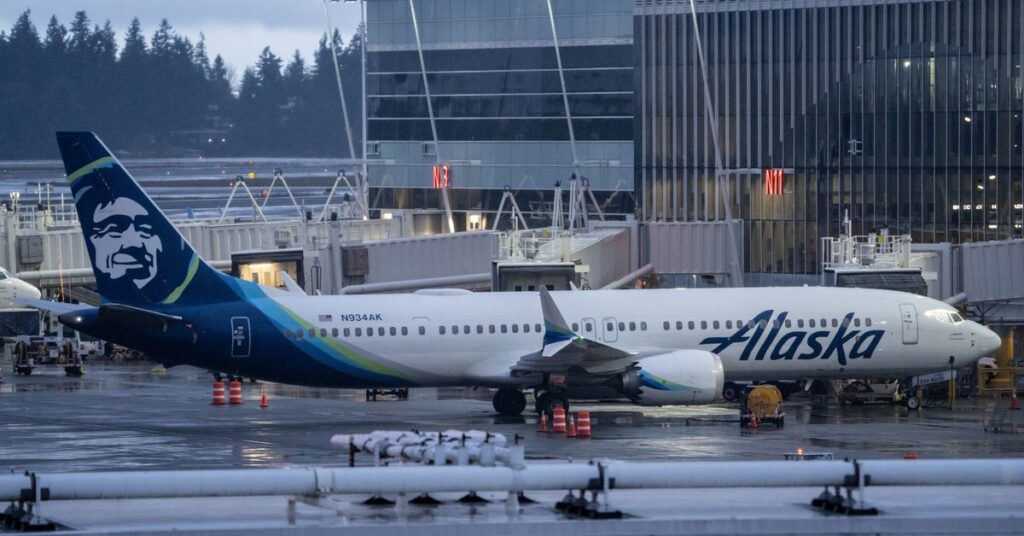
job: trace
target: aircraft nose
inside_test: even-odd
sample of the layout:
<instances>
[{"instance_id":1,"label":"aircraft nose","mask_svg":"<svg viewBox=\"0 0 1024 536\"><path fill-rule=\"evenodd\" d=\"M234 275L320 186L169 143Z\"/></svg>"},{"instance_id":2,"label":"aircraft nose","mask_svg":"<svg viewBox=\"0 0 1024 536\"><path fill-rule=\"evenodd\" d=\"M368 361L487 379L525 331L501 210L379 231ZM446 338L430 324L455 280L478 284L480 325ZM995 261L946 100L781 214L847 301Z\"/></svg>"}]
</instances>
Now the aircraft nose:
<instances>
[{"instance_id":1,"label":"aircraft nose","mask_svg":"<svg viewBox=\"0 0 1024 536\"><path fill-rule=\"evenodd\" d=\"M979 347L983 354L987 356L999 349L1002 343L1000 336L990 329L979 325L979 335L978 337Z\"/></svg>"}]
</instances>

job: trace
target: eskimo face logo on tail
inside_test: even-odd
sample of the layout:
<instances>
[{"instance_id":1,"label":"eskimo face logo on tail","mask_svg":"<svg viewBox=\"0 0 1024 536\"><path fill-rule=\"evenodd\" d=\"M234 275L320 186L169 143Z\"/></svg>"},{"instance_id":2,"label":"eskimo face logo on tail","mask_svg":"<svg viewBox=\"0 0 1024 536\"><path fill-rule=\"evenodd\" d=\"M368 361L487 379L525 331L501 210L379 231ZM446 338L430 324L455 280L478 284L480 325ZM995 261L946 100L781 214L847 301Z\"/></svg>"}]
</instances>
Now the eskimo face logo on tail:
<instances>
[{"instance_id":1,"label":"eskimo face logo on tail","mask_svg":"<svg viewBox=\"0 0 1024 536\"><path fill-rule=\"evenodd\" d=\"M844 366L852 359L870 359L884 336L885 330L866 330L852 329L854 313L847 313L837 329L833 330L825 328L816 331L792 330L788 329L780 336L789 312L780 312L773 320L774 310L764 310L731 335L724 337L709 337L702 340L700 345L716 345L709 351L719 354L736 344L744 344L739 361L761 361L767 357L771 360L793 360L829 359L834 356L838 363Z\"/></svg>"},{"instance_id":2,"label":"eskimo face logo on tail","mask_svg":"<svg viewBox=\"0 0 1024 536\"><path fill-rule=\"evenodd\" d=\"M154 279L159 269L158 260L163 247L160 237L154 233L154 223L151 219L152 215L141 205L128 197L117 197L111 201L98 204L93 212L91 224L85 227L88 239L94 250L95 269L115 280L127 277L140 289Z\"/></svg>"}]
</instances>

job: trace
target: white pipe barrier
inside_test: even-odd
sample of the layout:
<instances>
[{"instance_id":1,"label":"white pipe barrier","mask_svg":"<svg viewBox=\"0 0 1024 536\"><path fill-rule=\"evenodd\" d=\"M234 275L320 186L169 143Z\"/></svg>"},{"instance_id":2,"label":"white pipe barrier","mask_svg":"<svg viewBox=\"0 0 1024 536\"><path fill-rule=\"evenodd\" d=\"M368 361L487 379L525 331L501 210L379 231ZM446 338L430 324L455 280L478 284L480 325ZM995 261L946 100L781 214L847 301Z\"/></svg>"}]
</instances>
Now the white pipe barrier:
<instances>
[{"instance_id":1,"label":"white pipe barrier","mask_svg":"<svg viewBox=\"0 0 1024 536\"><path fill-rule=\"evenodd\" d=\"M856 470L855 461L809 461L805 462L745 461L704 462L637 462L601 461L585 463L536 463L525 468L465 466L409 466L334 468L270 469L35 474L37 485L47 491L49 500L134 499L147 498L343 494L378 494L442 492L601 489L603 481L610 483L609 489L655 489L761 487L813 487L850 485ZM860 461L861 472L868 486L1024 485L1024 459L976 459L972 460ZM32 489L29 475L0 475L0 501L16 501Z\"/></svg>"},{"instance_id":2,"label":"white pipe barrier","mask_svg":"<svg viewBox=\"0 0 1024 536\"><path fill-rule=\"evenodd\" d=\"M601 287L601 290L618 289L634 283L637 279L654 271L654 268L653 264L647 264L642 267L626 275L619 279Z\"/></svg>"}]
</instances>

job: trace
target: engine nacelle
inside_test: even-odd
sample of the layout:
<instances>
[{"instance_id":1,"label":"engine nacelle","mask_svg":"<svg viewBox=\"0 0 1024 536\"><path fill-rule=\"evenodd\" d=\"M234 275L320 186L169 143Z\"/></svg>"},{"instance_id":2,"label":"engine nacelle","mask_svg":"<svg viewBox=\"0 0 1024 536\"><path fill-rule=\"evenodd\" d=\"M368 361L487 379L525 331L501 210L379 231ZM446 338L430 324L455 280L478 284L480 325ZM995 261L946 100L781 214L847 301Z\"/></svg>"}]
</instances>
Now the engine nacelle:
<instances>
[{"instance_id":1,"label":"engine nacelle","mask_svg":"<svg viewBox=\"0 0 1024 536\"><path fill-rule=\"evenodd\" d=\"M634 403L646 406L701 404L712 403L720 396L724 382L724 371L720 358L714 353L702 350L679 350L640 359L635 368L629 370L621 375L621 389L623 394L631 399Z\"/></svg>"}]
</instances>

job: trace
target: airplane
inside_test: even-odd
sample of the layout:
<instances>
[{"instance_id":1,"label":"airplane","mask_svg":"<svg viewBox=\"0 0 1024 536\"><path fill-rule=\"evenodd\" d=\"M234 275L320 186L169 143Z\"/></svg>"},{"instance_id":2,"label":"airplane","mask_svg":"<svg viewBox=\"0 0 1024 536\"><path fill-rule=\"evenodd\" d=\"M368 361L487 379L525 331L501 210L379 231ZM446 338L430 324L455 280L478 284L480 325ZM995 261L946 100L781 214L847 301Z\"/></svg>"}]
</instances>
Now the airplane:
<instances>
[{"instance_id":1,"label":"airplane","mask_svg":"<svg viewBox=\"0 0 1024 536\"><path fill-rule=\"evenodd\" d=\"M22 280L12 276L5 268L0 267L0 310L13 309L23 307L18 300L26 299L33 300L38 300L41 296L40 290L34 286Z\"/></svg>"},{"instance_id":2,"label":"airplane","mask_svg":"<svg viewBox=\"0 0 1024 536\"><path fill-rule=\"evenodd\" d=\"M570 399L625 399L639 405L704 404L718 400L725 380L812 379L901 377L961 367L998 348L1001 340L993 331L961 317L951 305L925 297L891 291L822 287L677 290L612 290L475 293L454 289L425 290L410 294L318 296L266 287L223 274L206 264L99 139L90 132L64 132L56 134L103 303L96 308L37 301L33 305L58 312L61 323L93 336L142 351L163 361L188 364L237 376L298 385L343 388L467 386L497 388L492 405L501 414L518 415L526 409L524 390L534 390L537 412L568 406Z\"/></svg>"}]
</instances>

